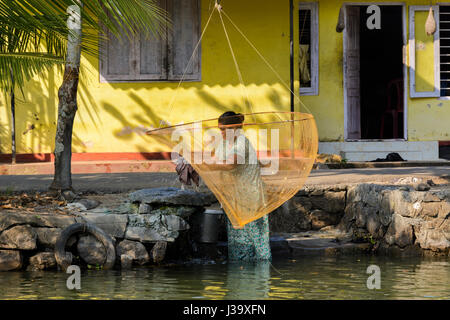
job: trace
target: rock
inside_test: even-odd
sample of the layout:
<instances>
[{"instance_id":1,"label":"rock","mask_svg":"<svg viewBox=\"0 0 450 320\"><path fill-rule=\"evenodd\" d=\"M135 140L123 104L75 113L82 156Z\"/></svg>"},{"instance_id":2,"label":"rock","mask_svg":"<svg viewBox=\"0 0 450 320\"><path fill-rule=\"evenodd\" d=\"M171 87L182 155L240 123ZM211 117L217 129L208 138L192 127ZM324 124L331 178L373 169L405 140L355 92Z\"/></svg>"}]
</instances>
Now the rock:
<instances>
[{"instance_id":1,"label":"rock","mask_svg":"<svg viewBox=\"0 0 450 320\"><path fill-rule=\"evenodd\" d=\"M80 237L77 246L78 252L80 256L87 264L94 265L103 265L106 260L106 250L101 242L97 240L94 236L90 235L85 235Z\"/></svg>"},{"instance_id":2,"label":"rock","mask_svg":"<svg viewBox=\"0 0 450 320\"><path fill-rule=\"evenodd\" d=\"M442 204L439 202L432 202L430 203L420 203L415 207L419 207L419 211L422 216L426 216L434 218L439 216L440 211L442 207Z\"/></svg>"},{"instance_id":3,"label":"rock","mask_svg":"<svg viewBox=\"0 0 450 320\"><path fill-rule=\"evenodd\" d=\"M428 249L434 251L440 251L449 250L450 246L450 226L446 229L434 229L428 228L426 223L414 226L414 228L416 239L416 243L420 245L420 247L424 249Z\"/></svg>"},{"instance_id":4,"label":"rock","mask_svg":"<svg viewBox=\"0 0 450 320\"><path fill-rule=\"evenodd\" d=\"M17 226L7 230L3 231L0 235L0 248L7 249L11 249L32 250L36 249L36 244L37 236L33 228L27 225Z\"/></svg>"},{"instance_id":5,"label":"rock","mask_svg":"<svg viewBox=\"0 0 450 320\"><path fill-rule=\"evenodd\" d=\"M189 190L183 190L176 188L169 187L167 188L161 188L145 189L134 192L129 195L129 200L132 202L137 202L149 204L159 204L180 205L195 206L202 207L209 206L217 201L212 193L202 193L196 192Z\"/></svg>"},{"instance_id":6,"label":"rock","mask_svg":"<svg viewBox=\"0 0 450 320\"><path fill-rule=\"evenodd\" d=\"M180 217L184 219L189 217L190 216L195 213L200 213L204 211L203 207L181 206L163 206L158 208L151 211L152 214L171 215L175 215Z\"/></svg>"},{"instance_id":7,"label":"rock","mask_svg":"<svg viewBox=\"0 0 450 320\"><path fill-rule=\"evenodd\" d=\"M415 183L414 182L413 187L416 191L426 191L430 190L430 186L428 184L422 183Z\"/></svg>"},{"instance_id":8,"label":"rock","mask_svg":"<svg viewBox=\"0 0 450 320\"><path fill-rule=\"evenodd\" d=\"M403 178L400 178L396 181L394 182L397 184L408 184L419 183L423 180L422 179L414 177L407 177Z\"/></svg>"},{"instance_id":9,"label":"rock","mask_svg":"<svg viewBox=\"0 0 450 320\"><path fill-rule=\"evenodd\" d=\"M126 270L126 269L130 269L132 267L133 257L130 257L132 256L126 254L122 254L120 257L121 265L121 269Z\"/></svg>"},{"instance_id":10,"label":"rock","mask_svg":"<svg viewBox=\"0 0 450 320\"><path fill-rule=\"evenodd\" d=\"M166 225L167 229L173 231L186 231L190 229L189 225L186 221L179 217L174 215L161 215L161 222Z\"/></svg>"},{"instance_id":11,"label":"rock","mask_svg":"<svg viewBox=\"0 0 450 320\"><path fill-rule=\"evenodd\" d=\"M158 230L154 230L150 228L142 227L128 227L125 236L126 239L138 241L146 243L150 242L165 241L170 242L174 242L178 236L178 232L172 232L165 230L160 231Z\"/></svg>"},{"instance_id":12,"label":"rock","mask_svg":"<svg viewBox=\"0 0 450 320\"><path fill-rule=\"evenodd\" d=\"M310 194L310 196L322 196L324 194L324 190L322 189L314 189Z\"/></svg>"},{"instance_id":13,"label":"rock","mask_svg":"<svg viewBox=\"0 0 450 320\"><path fill-rule=\"evenodd\" d=\"M378 239L383 237L385 233L386 230L381 222L379 215L372 211L368 216L366 222L366 228L367 230L374 239Z\"/></svg>"},{"instance_id":14,"label":"rock","mask_svg":"<svg viewBox=\"0 0 450 320\"><path fill-rule=\"evenodd\" d=\"M292 233L304 231L311 230L311 220L308 214L311 204L307 197L296 197L288 201L272 213L269 216L270 230L273 232L287 232Z\"/></svg>"},{"instance_id":15,"label":"rock","mask_svg":"<svg viewBox=\"0 0 450 320\"><path fill-rule=\"evenodd\" d=\"M63 198L67 201L72 201L78 196L75 193L69 190L67 190L63 192L62 193Z\"/></svg>"},{"instance_id":16,"label":"rock","mask_svg":"<svg viewBox=\"0 0 450 320\"><path fill-rule=\"evenodd\" d=\"M22 268L22 257L20 251L10 250L0 250L0 271L7 271L16 270Z\"/></svg>"},{"instance_id":17,"label":"rock","mask_svg":"<svg viewBox=\"0 0 450 320\"><path fill-rule=\"evenodd\" d=\"M142 202L139 206L138 213L141 214L149 214L151 212L152 208L150 205L143 203Z\"/></svg>"},{"instance_id":18,"label":"rock","mask_svg":"<svg viewBox=\"0 0 450 320\"><path fill-rule=\"evenodd\" d=\"M120 214L137 214L139 206L135 204L133 204L127 201L127 202L123 203L118 206L114 208L99 207L90 210L91 213L95 213Z\"/></svg>"},{"instance_id":19,"label":"rock","mask_svg":"<svg viewBox=\"0 0 450 320\"><path fill-rule=\"evenodd\" d=\"M151 251L153 261L157 264L161 263L164 260L166 252L167 246L167 242L163 241L158 241L153 247Z\"/></svg>"},{"instance_id":20,"label":"rock","mask_svg":"<svg viewBox=\"0 0 450 320\"><path fill-rule=\"evenodd\" d=\"M327 212L320 210L314 210L310 215L313 230L318 230L324 227L332 225L336 225L339 221L340 219L340 215Z\"/></svg>"},{"instance_id":21,"label":"rock","mask_svg":"<svg viewBox=\"0 0 450 320\"><path fill-rule=\"evenodd\" d=\"M85 210L90 210L95 208L99 206L100 202L96 200L92 199L82 199L76 202L82 205L87 209Z\"/></svg>"},{"instance_id":22,"label":"rock","mask_svg":"<svg viewBox=\"0 0 450 320\"><path fill-rule=\"evenodd\" d=\"M322 196L314 196L310 197L311 205L312 203L313 208L319 209L329 213L343 213L345 209L345 197L346 191L337 192L333 192L327 191L329 192L324 192Z\"/></svg>"},{"instance_id":23,"label":"rock","mask_svg":"<svg viewBox=\"0 0 450 320\"><path fill-rule=\"evenodd\" d=\"M389 226L385 236L385 241L390 245L395 244L402 248L408 245L413 244L414 237L414 233L412 224L410 224L410 219L394 213L391 224Z\"/></svg>"},{"instance_id":24,"label":"rock","mask_svg":"<svg viewBox=\"0 0 450 320\"><path fill-rule=\"evenodd\" d=\"M99 228L112 237L119 238L124 238L126 228L128 221L128 216L119 214L106 214L88 213L84 215L77 217L75 220L80 223L89 223L93 224Z\"/></svg>"},{"instance_id":25,"label":"rock","mask_svg":"<svg viewBox=\"0 0 450 320\"><path fill-rule=\"evenodd\" d=\"M145 215L129 215L129 222L125 235L125 239L147 242L165 241L172 242L178 237L180 231L184 231L189 229L188 223L178 216L170 215L151 214Z\"/></svg>"},{"instance_id":26,"label":"rock","mask_svg":"<svg viewBox=\"0 0 450 320\"><path fill-rule=\"evenodd\" d=\"M56 268L57 264L56 265L56 260L53 252L41 252L31 257L29 260L30 266L26 269L29 270L33 271L40 270L44 270Z\"/></svg>"},{"instance_id":27,"label":"rock","mask_svg":"<svg viewBox=\"0 0 450 320\"><path fill-rule=\"evenodd\" d=\"M46 247L53 248L54 248L57 241L62 231L62 229L58 228L34 228L35 232L36 232L37 236L38 243ZM77 240L76 236L73 236L68 240L66 245L70 247L71 246L75 244Z\"/></svg>"},{"instance_id":28,"label":"rock","mask_svg":"<svg viewBox=\"0 0 450 320\"><path fill-rule=\"evenodd\" d=\"M76 202L72 203L68 203L65 208L71 211L86 211L87 209L83 204Z\"/></svg>"},{"instance_id":29,"label":"rock","mask_svg":"<svg viewBox=\"0 0 450 320\"><path fill-rule=\"evenodd\" d=\"M143 265L150 261L150 257L145 247L142 243L128 240L124 240L117 245L116 251L117 255L122 258L123 255L126 255L132 258L132 261L138 263L139 265Z\"/></svg>"},{"instance_id":30,"label":"rock","mask_svg":"<svg viewBox=\"0 0 450 320\"><path fill-rule=\"evenodd\" d=\"M95 209L100 203L99 201L91 199L80 199L79 201L67 204L66 208L70 210L79 211L85 211Z\"/></svg>"},{"instance_id":31,"label":"rock","mask_svg":"<svg viewBox=\"0 0 450 320\"><path fill-rule=\"evenodd\" d=\"M38 215L9 212L0 212L0 232L11 227L15 225L29 225L35 227L65 228L75 223L75 217L60 215L40 214Z\"/></svg>"}]
</instances>

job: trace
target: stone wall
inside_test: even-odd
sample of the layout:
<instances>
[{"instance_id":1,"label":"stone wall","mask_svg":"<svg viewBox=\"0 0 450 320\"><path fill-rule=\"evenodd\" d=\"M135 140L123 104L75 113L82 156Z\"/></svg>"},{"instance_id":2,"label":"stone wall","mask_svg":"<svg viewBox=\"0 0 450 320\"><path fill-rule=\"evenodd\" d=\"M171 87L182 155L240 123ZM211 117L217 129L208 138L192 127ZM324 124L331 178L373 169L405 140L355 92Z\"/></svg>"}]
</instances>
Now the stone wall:
<instances>
[{"instance_id":1,"label":"stone wall","mask_svg":"<svg viewBox=\"0 0 450 320\"><path fill-rule=\"evenodd\" d=\"M346 203L347 186L325 187L318 187L306 187L302 190L294 197L269 216L270 218L270 230L275 233L280 232L289 233L313 230L318 230L328 226L337 225L344 214Z\"/></svg>"},{"instance_id":2,"label":"stone wall","mask_svg":"<svg viewBox=\"0 0 450 320\"><path fill-rule=\"evenodd\" d=\"M416 191L421 188L391 186L371 184L362 184L348 189L345 213L338 227L344 230L363 235L375 243L375 249L381 252L415 252L441 254L449 254L450 248L450 187L434 187L429 190Z\"/></svg>"},{"instance_id":3,"label":"stone wall","mask_svg":"<svg viewBox=\"0 0 450 320\"><path fill-rule=\"evenodd\" d=\"M370 243L374 252L382 254L398 253L405 254L435 254L450 255L450 188L446 186L423 187L400 185L359 184L346 186L322 187L307 187L269 216L271 233L321 232L325 230L336 230L350 234L354 243ZM80 213L72 215L59 215L0 212L0 271L23 269L36 270L55 268L56 264L53 252L57 240L63 229L75 223L85 222L93 224L105 231L114 240L117 256L116 263L126 268L133 264L140 265L151 262L158 263L164 259L166 249L179 259L191 257L192 251L202 252L196 246L190 233L193 215L201 213L216 202L214 196L173 188L143 190L130 194L129 209L125 214ZM101 265L106 258L104 246L91 236L81 234L68 241L68 250L72 250L79 259L90 265ZM219 241L226 241L226 218L222 217L219 232Z\"/></svg>"},{"instance_id":4,"label":"stone wall","mask_svg":"<svg viewBox=\"0 0 450 320\"><path fill-rule=\"evenodd\" d=\"M75 223L90 223L100 228L111 237L116 248L116 262L123 267L128 267L132 264L140 265L152 261L157 264L163 260L166 252L167 244L174 243L182 233L186 233L190 229L189 216L197 212L203 212L205 206L209 206L216 201L212 196L174 188L152 189L142 190L129 194L129 213L119 214L111 214L84 212L75 213L71 215L44 214L38 215L26 213L0 212L0 271L6 271L27 268L31 270L56 268L56 261L53 253L57 240L63 229ZM106 251L102 244L91 235L81 234L68 240L67 250L75 252L76 263L82 262L92 266L102 265L106 258Z\"/></svg>"},{"instance_id":5,"label":"stone wall","mask_svg":"<svg viewBox=\"0 0 450 320\"><path fill-rule=\"evenodd\" d=\"M272 233L287 232L293 233L314 230L325 230L333 228L352 234L353 242L367 242L373 244L374 251L379 253L450 254L450 186L440 186L428 187L421 185L412 186L403 185L359 184L351 186L331 187L313 187L304 189L270 216L271 229Z\"/></svg>"}]
</instances>

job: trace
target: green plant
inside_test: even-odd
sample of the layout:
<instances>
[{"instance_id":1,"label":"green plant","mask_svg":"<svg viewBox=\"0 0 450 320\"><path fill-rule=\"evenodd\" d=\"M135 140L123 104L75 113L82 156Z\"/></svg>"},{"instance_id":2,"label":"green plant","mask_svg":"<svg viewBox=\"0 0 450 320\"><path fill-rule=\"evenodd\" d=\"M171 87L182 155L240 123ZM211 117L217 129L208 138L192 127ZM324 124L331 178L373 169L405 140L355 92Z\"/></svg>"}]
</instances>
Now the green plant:
<instances>
[{"instance_id":1,"label":"green plant","mask_svg":"<svg viewBox=\"0 0 450 320\"><path fill-rule=\"evenodd\" d=\"M370 235L366 235L363 237L365 241L371 243L373 245L377 244L376 243L376 241L377 240L373 239L373 236L369 234Z\"/></svg>"}]
</instances>

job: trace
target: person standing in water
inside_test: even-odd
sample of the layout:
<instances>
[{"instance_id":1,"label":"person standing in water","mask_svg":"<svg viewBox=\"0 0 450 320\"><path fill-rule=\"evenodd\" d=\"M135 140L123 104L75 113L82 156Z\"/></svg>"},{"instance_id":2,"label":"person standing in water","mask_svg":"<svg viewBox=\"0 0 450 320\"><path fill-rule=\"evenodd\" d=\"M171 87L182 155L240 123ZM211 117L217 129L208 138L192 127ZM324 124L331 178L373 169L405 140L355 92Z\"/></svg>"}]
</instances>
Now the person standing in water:
<instances>
[{"instance_id":1,"label":"person standing in water","mask_svg":"<svg viewBox=\"0 0 450 320\"><path fill-rule=\"evenodd\" d=\"M217 150L216 155L217 160L226 161L222 164L209 165L210 169L221 171L223 179L231 178L223 184L227 187L226 193L231 193L233 199L243 211L250 213L257 213L259 207L264 206L265 200L263 182L261 176L261 166L257 158L257 154L251 143L244 134L242 129L244 120L244 115L229 111L221 115L218 120L218 126L221 131L223 139L223 146ZM271 254L269 238L269 227L268 214L263 217L247 224L241 229L235 229L232 225L229 220L227 225L228 243L228 257L230 261L271 261L272 257Z\"/></svg>"}]
</instances>

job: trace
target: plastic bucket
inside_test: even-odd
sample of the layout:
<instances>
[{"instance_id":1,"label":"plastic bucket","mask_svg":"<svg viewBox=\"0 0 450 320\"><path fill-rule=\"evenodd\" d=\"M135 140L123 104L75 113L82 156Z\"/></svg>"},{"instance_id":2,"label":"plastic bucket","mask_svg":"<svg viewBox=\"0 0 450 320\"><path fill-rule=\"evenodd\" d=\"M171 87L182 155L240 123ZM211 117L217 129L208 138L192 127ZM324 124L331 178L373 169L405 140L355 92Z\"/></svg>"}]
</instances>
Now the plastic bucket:
<instances>
[{"instance_id":1,"label":"plastic bucket","mask_svg":"<svg viewBox=\"0 0 450 320\"><path fill-rule=\"evenodd\" d=\"M196 229L197 233L196 238L198 242L203 243L218 243L218 238L220 222L220 218L223 213L223 210L206 210L202 213L196 215Z\"/></svg>"}]
</instances>

